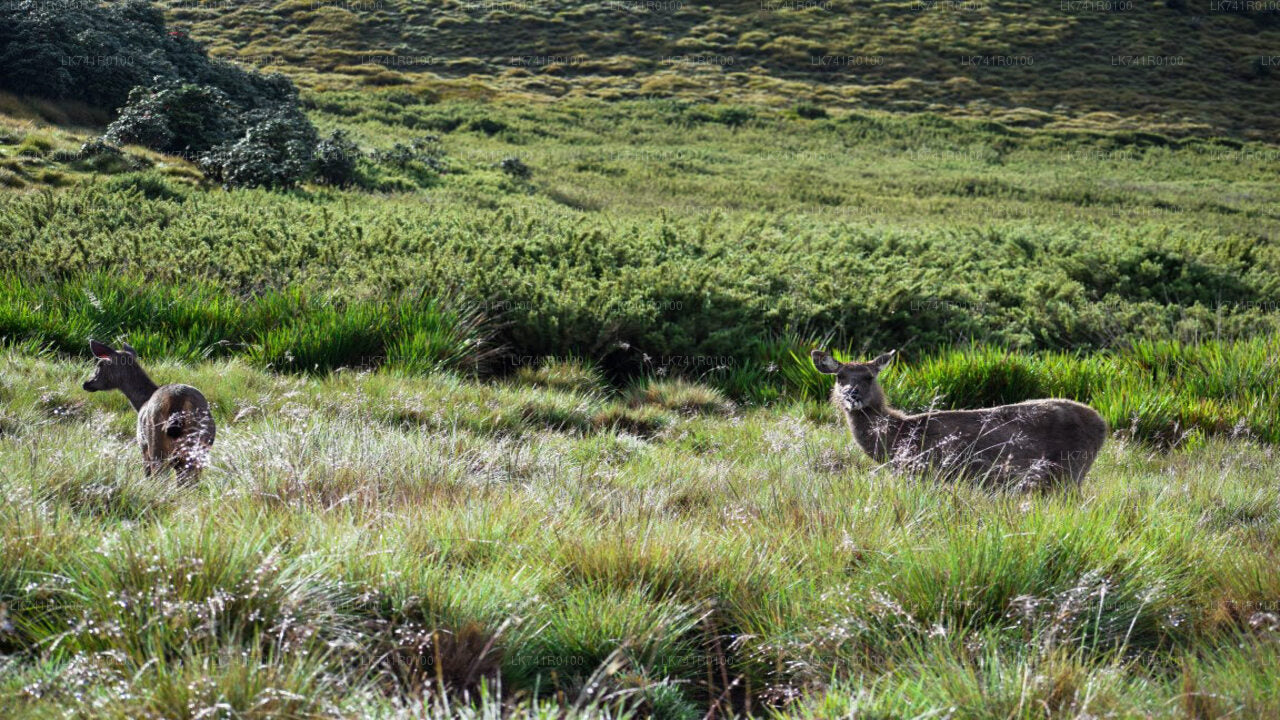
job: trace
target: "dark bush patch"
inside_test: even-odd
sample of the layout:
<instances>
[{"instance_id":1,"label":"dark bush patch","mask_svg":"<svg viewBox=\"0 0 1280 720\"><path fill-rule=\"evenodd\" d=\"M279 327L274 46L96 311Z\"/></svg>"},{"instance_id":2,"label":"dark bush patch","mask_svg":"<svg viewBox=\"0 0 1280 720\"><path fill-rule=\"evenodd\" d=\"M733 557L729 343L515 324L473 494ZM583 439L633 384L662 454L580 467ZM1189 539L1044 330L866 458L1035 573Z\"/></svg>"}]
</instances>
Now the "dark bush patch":
<instances>
[{"instance_id":1,"label":"dark bush patch","mask_svg":"<svg viewBox=\"0 0 1280 720\"><path fill-rule=\"evenodd\" d=\"M133 0L105 6L89 0L70 0L52 5L31 0L6 3L5 21L0 23L0 62L7 70L0 78L0 89L46 98L79 101L119 113L102 139L111 145L138 144L163 152L199 159L204 170L228 185L292 186L311 177L317 138L315 128L301 110L296 86L281 75L265 76L207 56L205 48L182 33L168 30L161 10L146 0ZM327 172L340 172L326 146ZM98 163L107 157L104 150L94 156Z\"/></svg>"},{"instance_id":2,"label":"dark bush patch","mask_svg":"<svg viewBox=\"0 0 1280 720\"><path fill-rule=\"evenodd\" d=\"M130 92L128 101L118 117L109 127L103 139L108 143L142 145L162 152L188 155L207 151L234 138L239 130L237 116L239 110L221 90L211 86L171 82L148 87L138 86Z\"/></svg>"},{"instance_id":3,"label":"dark bush patch","mask_svg":"<svg viewBox=\"0 0 1280 720\"><path fill-rule=\"evenodd\" d=\"M527 165L518 157L508 157L500 161L499 166L502 171L513 178L521 180L528 180L532 175L532 169Z\"/></svg>"},{"instance_id":4,"label":"dark bush patch","mask_svg":"<svg viewBox=\"0 0 1280 720\"><path fill-rule=\"evenodd\" d=\"M332 185L345 187L357 183L357 164L362 155L359 149L344 130L335 130L316 145L314 160L314 171L316 178Z\"/></svg>"},{"instance_id":5,"label":"dark bush patch","mask_svg":"<svg viewBox=\"0 0 1280 720\"><path fill-rule=\"evenodd\" d=\"M502 131L507 129L507 125L500 121L489 118L479 118L471 121L467 124L468 129L478 131L490 136L494 135Z\"/></svg>"},{"instance_id":6,"label":"dark bush patch","mask_svg":"<svg viewBox=\"0 0 1280 720\"><path fill-rule=\"evenodd\" d=\"M212 178L230 186L291 187L310 175L317 140L314 126L295 108L282 107L250 128L243 137L233 143L223 145L201 156L199 160L200 167Z\"/></svg>"},{"instance_id":7,"label":"dark bush patch","mask_svg":"<svg viewBox=\"0 0 1280 720\"><path fill-rule=\"evenodd\" d=\"M0 26L0 65L6 69L0 76L0 89L24 95L63 100L75 100L113 111L125 105L134 88L165 82L191 83L216 87L238 106L258 107L285 99L280 93L293 85L281 76L263 76L222 61L209 58L203 46L180 32L170 32L161 9L147 0L131 0L103 5L91 0L66 0L55 4L31 0L16 0L5 3Z\"/></svg>"},{"instance_id":8,"label":"dark bush patch","mask_svg":"<svg viewBox=\"0 0 1280 720\"><path fill-rule=\"evenodd\" d=\"M800 117L806 119L821 119L829 117L827 111L823 108L813 103L799 103L794 110L795 114Z\"/></svg>"}]
</instances>

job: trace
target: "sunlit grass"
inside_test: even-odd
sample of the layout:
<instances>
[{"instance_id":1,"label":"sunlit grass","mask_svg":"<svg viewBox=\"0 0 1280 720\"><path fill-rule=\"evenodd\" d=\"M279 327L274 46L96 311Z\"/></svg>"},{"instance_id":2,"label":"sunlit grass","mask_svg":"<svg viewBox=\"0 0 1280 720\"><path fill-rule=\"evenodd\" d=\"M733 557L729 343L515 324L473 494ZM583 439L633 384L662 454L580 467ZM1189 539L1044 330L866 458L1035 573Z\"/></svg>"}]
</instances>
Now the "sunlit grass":
<instances>
[{"instance_id":1,"label":"sunlit grass","mask_svg":"<svg viewBox=\"0 0 1280 720\"><path fill-rule=\"evenodd\" d=\"M1116 435L1079 492L1011 495L893 475L856 452L831 411L802 404L753 409L692 402L715 391L661 381L647 392L538 387L569 370L499 383L378 372L311 377L267 374L238 362L157 366L154 374L192 382L207 392L220 425L211 465L198 486L143 480L127 406L76 390L83 365L6 353L0 390L17 430L1 437L0 594L16 630L0 637L0 708L7 717L40 717L90 701L103 717L194 716L221 708L248 717L397 716L397 701L437 714L497 712L494 699L611 711L699 718L709 709L837 717L853 708L897 716L955 707L974 717L1080 716L1100 712L1181 717L1207 712L1267 713L1277 702L1264 680L1275 661L1277 574L1273 545L1280 532L1272 452L1246 439L1207 440L1190 450L1159 451ZM667 413L667 426L647 436L515 410L536 397L542 405ZM50 414L49 392L86 403L73 414ZM446 409L448 421L405 421L405 408Z\"/></svg>"},{"instance_id":2,"label":"sunlit grass","mask_svg":"<svg viewBox=\"0 0 1280 720\"><path fill-rule=\"evenodd\" d=\"M1280 163L1274 146L1226 139L1153 139L1149 133L1010 127L929 113L910 115L843 111L815 121L760 107L740 126L714 121L734 107L703 108L662 100L527 106L518 103L430 102L410 93L336 97L316 105L317 122L346 129L368 151L432 134L441 153L437 183L422 191L385 193L308 186L292 192L183 187L149 172L84 176L71 188L0 193L0 267L11 290L0 304L0 335L71 347L91 332L129 332L145 355L165 352L184 358L252 350L260 364L300 371L381 359L422 372L474 351L473 320L484 318L499 351L489 365L511 373L542 356L576 357L614 377L666 370L725 385L736 399L762 384L753 362L780 363L795 345L832 334L839 345L864 353L891 347L914 353L975 341L1021 350L1093 350L1161 340L1193 343L1274 335L1280 315L1273 300L1277 189L1269 181ZM0 137L0 152L12 153L27 138L68 132L25 126ZM14 156L12 162L49 161L49 172L78 174L68 161ZM532 169L531 178L515 179L500 168L511 157Z\"/></svg>"}]
</instances>

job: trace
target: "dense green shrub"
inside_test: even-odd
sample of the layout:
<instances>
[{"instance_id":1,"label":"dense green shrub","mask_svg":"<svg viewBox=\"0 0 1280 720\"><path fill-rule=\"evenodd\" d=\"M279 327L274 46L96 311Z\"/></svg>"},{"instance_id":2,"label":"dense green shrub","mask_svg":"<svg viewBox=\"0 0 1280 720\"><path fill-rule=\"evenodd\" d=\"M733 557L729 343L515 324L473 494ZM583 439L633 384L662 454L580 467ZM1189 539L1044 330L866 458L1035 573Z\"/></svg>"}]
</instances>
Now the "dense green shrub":
<instances>
[{"instance_id":1,"label":"dense green shrub","mask_svg":"<svg viewBox=\"0 0 1280 720\"><path fill-rule=\"evenodd\" d=\"M239 139L223 143L200 155L197 163L208 176L230 187L263 187L288 188L310 179L323 167L324 171L341 175L345 171L334 152L336 147L331 143L325 147L327 155L324 166L316 165L315 154L320 142L317 131L295 101L251 111L243 115L244 134ZM347 161L354 163L356 158L352 157Z\"/></svg>"},{"instance_id":2,"label":"dense green shrub","mask_svg":"<svg viewBox=\"0 0 1280 720\"><path fill-rule=\"evenodd\" d=\"M100 5L90 0L72 0L54 5L28 0L6 3L0 11L0 62L7 70L0 78L0 89L48 98L77 100L120 113L103 137L110 144L138 144L163 152L201 158L201 165L215 178L227 185L290 187L312 176L316 129L301 110L296 87L281 75L264 76L209 57L204 48L181 32L168 30L161 10L146 0L131 0L115 5ZM329 164L327 173L341 170Z\"/></svg>"},{"instance_id":3,"label":"dense green shrub","mask_svg":"<svg viewBox=\"0 0 1280 720\"><path fill-rule=\"evenodd\" d=\"M314 156L314 173L316 178L331 185L345 187L355 184L358 180L358 162L363 156L359 148L344 130L339 129L334 131L317 143Z\"/></svg>"},{"instance_id":4,"label":"dense green shrub","mask_svg":"<svg viewBox=\"0 0 1280 720\"><path fill-rule=\"evenodd\" d=\"M68 0L52 3L30 0L11 0L0 5L0 65L6 69L0 76L0 89L31 96L76 100L113 111L125 105L134 87L155 85L157 81L209 85L222 91L232 102L243 107L260 107L286 100L292 83L280 76L262 76L226 62L209 58L202 45L166 25L162 10L147 0L131 0L103 5L93 0Z\"/></svg>"},{"instance_id":5,"label":"dense green shrub","mask_svg":"<svg viewBox=\"0 0 1280 720\"><path fill-rule=\"evenodd\" d=\"M239 129L238 108L232 104L225 93L213 86L169 82L158 85L135 87L130 93L128 101L117 119L109 127L103 139L113 144L138 144L163 152L188 155L204 152L235 137Z\"/></svg>"},{"instance_id":6,"label":"dense green shrub","mask_svg":"<svg viewBox=\"0 0 1280 720\"><path fill-rule=\"evenodd\" d=\"M243 137L236 141L224 144L202 155L198 163L208 176L229 186L250 187L290 187L308 177L313 169L313 157L318 139L314 128L301 112L293 108L282 106L249 128Z\"/></svg>"}]
</instances>

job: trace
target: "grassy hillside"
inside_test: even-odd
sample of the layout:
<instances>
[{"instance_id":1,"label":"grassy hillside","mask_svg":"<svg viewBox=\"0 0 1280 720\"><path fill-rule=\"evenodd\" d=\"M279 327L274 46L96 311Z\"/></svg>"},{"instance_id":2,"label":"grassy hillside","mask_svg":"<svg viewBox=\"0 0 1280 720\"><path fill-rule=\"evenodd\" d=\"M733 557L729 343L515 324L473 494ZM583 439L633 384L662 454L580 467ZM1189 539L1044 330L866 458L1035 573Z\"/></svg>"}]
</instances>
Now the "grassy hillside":
<instances>
[{"instance_id":1,"label":"grassy hillside","mask_svg":"<svg viewBox=\"0 0 1280 720\"><path fill-rule=\"evenodd\" d=\"M622 708L669 719L748 711L799 717L908 717L947 707L967 718L1272 716L1280 710L1273 678L1280 666L1276 636L1278 500L1270 451L1240 440L1157 456L1114 438L1081 492L1032 496L1005 495L891 476L853 452L829 410L802 405L743 411L704 389L662 381L616 396L581 368L553 365L500 384L358 372L308 379L262 373L236 362L152 367L159 381L189 381L207 390L220 428L213 466L195 487L143 479L124 397L77 391L87 365L7 354L0 361L3 434L0 438L0 593L16 631L0 637L0 713L9 718L46 717L402 717L476 715L455 697L452 709L430 688L488 689L487 717L498 717L497 682L511 715L535 700L597 717ZM563 418L583 412L639 412L660 422L648 431L578 427Z\"/></svg>"},{"instance_id":2,"label":"grassy hillside","mask_svg":"<svg viewBox=\"0 0 1280 720\"><path fill-rule=\"evenodd\" d=\"M344 128L368 148L434 132L435 156L408 191L384 194L316 188L289 194L264 191L209 192L187 183L181 164L153 162L144 152L101 170L74 160L76 142L37 128L14 128L0 148L19 182L41 188L41 172L76 187L52 194L18 193L0 199L6 269L29 276L125 268L168 283L198 276L236 293L298 285L323 297L357 299L422 291L453 295L501 314L503 344L519 355L581 354L609 364L613 345L628 342L653 355L734 355L770 333L827 334L862 351L985 340L1029 350L1118 347L1135 339L1232 339L1274 330L1280 263L1276 242L1280 196L1272 180L1280 159L1270 146L1224 141L1168 141L1141 133L1092 133L1013 129L980 121L851 113L814 121L767 109L738 114L732 106L690 107L671 102L571 103L554 108L451 103L425 104L389 92L369 97L334 93L312 99L320 125ZM529 168L527 177L502 170L508 157Z\"/></svg>"},{"instance_id":3,"label":"grassy hillside","mask_svg":"<svg viewBox=\"0 0 1280 720\"><path fill-rule=\"evenodd\" d=\"M340 3L251 0L233 3L167 2L170 20L210 44L213 54L286 72L314 90L402 85L416 93L475 98L663 97L788 106L804 99L822 105L975 115L1026 126L1144 127L1164 132L1273 137L1279 122L1272 111L1280 99L1280 22L1275 11L1232 10L1246 3L1202 3L1131 0L1105 3L899 0L734 1L708 5L669 0L467 2L384 0Z\"/></svg>"}]
</instances>

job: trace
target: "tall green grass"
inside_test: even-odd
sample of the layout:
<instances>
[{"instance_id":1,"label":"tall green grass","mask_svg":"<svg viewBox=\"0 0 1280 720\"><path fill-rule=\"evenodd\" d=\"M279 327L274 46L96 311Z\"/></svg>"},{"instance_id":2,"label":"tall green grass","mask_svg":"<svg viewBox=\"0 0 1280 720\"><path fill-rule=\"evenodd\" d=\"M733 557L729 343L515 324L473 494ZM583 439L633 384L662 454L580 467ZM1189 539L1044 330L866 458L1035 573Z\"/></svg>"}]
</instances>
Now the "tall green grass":
<instances>
[{"instance_id":1,"label":"tall green grass","mask_svg":"<svg viewBox=\"0 0 1280 720\"><path fill-rule=\"evenodd\" d=\"M410 374L456 371L512 375L558 390L578 385L590 393L622 391L634 378L664 375L677 382L651 384L634 398L653 400L676 412L722 406L726 398L679 386L679 381L696 380L721 390L731 400L756 404L795 400L826 402L833 379L814 370L807 351L831 342L794 333L766 338L711 362L691 364L636 358L639 374L614 373L612 388L598 368L612 360L642 356L641 350L609 348L592 357L542 363L534 356L501 352L494 339L496 320L464 304L421 292L393 300L325 298L294 289L239 296L210 281L152 282L100 273L44 282L7 274L0 296L0 338L9 345L88 358L86 338L127 339L145 358L190 361L231 357L280 372L328 372L339 368L384 367ZM982 345L901 352L899 362L881 378L892 403L906 410L977 408L1043 397L1064 397L1088 403L1100 411L1116 432L1165 447L1200 442L1207 436L1251 436L1267 442L1280 442L1280 396L1273 391L1279 373L1280 336L1270 335L1235 341L1139 341L1100 353L1018 352ZM562 422L588 429L615 420L649 426L639 410L611 419L548 406L525 411L560 417ZM865 359L847 345L836 356L850 360Z\"/></svg>"},{"instance_id":2,"label":"tall green grass","mask_svg":"<svg viewBox=\"0 0 1280 720\"><path fill-rule=\"evenodd\" d=\"M206 280L164 282L100 272L61 280L39 281L9 273L3 277L4 292L0 293L0 339L32 348L81 355L89 337L109 342L124 338L144 357L191 361L241 355L257 366L285 372L324 372L339 368L385 365L413 372L444 370L475 371L494 353L489 322L483 312L445 301L425 291L392 299L337 299L295 288L236 294Z\"/></svg>"}]
</instances>

